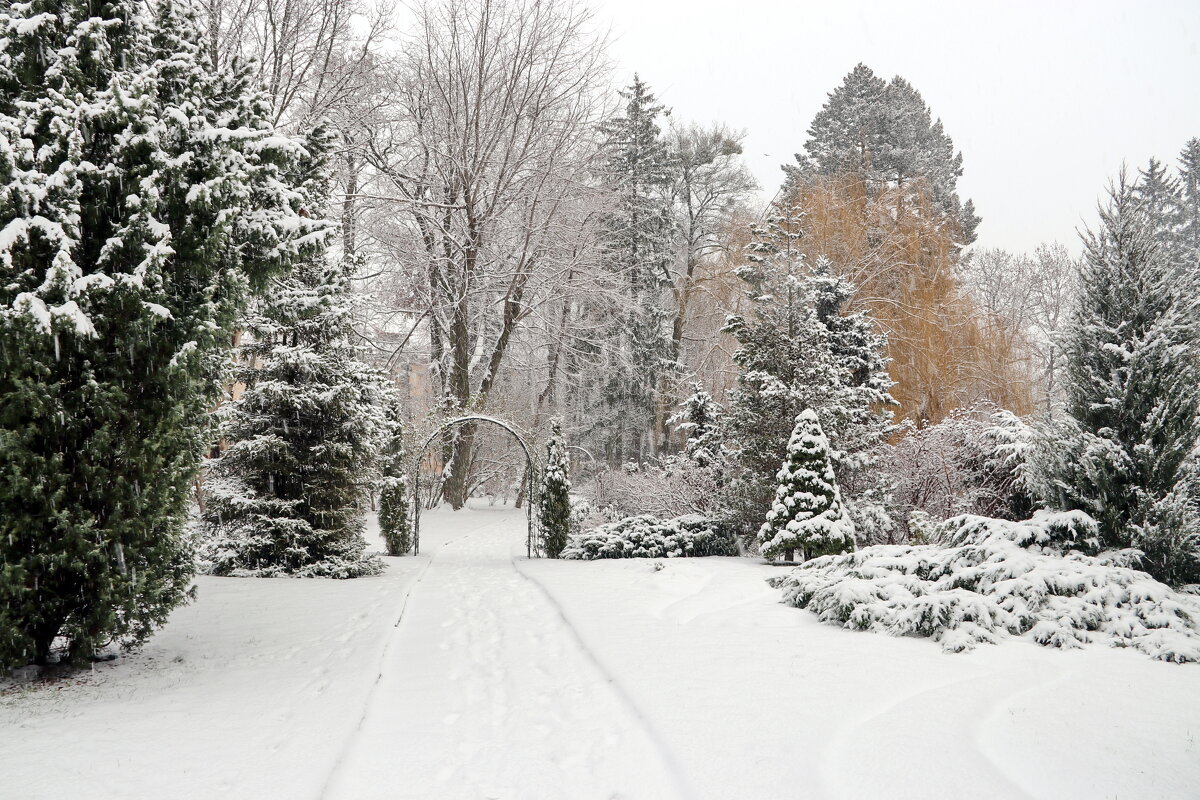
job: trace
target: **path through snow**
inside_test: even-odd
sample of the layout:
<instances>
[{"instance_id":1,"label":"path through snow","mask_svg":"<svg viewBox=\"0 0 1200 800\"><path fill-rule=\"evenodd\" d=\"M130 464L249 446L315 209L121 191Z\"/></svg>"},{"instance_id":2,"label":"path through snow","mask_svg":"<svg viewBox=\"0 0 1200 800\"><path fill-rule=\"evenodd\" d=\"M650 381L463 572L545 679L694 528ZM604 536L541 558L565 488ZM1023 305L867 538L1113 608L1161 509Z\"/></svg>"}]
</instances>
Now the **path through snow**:
<instances>
[{"instance_id":1,"label":"path through snow","mask_svg":"<svg viewBox=\"0 0 1200 800\"><path fill-rule=\"evenodd\" d=\"M324 796L331 800L373 798L669 798L686 796L681 776L645 721L601 670L542 590L516 570L513 557L524 557L524 517L505 509L465 512L452 529L443 524L448 514L429 515L423 533L423 549L432 560L413 588L401 619L393 632L359 730L347 741Z\"/></svg>"},{"instance_id":2,"label":"path through snow","mask_svg":"<svg viewBox=\"0 0 1200 800\"><path fill-rule=\"evenodd\" d=\"M1200 668L1153 662L1142 654L1095 647L1064 653L1019 640L948 656L934 642L842 631L782 603L763 579L779 571L749 559L727 558L574 562L524 559L524 515L510 508L430 512L423 521L423 556L391 559L385 575L348 581L200 578L200 600L179 610L143 651L62 683L0 690L0 800L56 798L298 798L332 800L383 798L558 800L626 798L831 798L1037 798L1041 800L1200 798Z\"/></svg>"}]
</instances>

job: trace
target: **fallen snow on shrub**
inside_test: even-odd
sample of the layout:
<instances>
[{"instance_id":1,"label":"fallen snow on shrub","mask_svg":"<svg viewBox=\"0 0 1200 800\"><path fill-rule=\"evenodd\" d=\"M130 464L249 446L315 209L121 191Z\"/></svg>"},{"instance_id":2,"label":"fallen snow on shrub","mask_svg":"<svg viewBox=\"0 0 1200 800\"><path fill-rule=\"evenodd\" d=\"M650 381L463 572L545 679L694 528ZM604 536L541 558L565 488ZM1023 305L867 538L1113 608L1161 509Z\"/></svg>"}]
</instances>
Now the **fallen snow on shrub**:
<instances>
[{"instance_id":1,"label":"fallen snow on shrub","mask_svg":"<svg viewBox=\"0 0 1200 800\"><path fill-rule=\"evenodd\" d=\"M949 653L970 650L979 642L993 643L1008 635L1027 635L1042 645L1068 648L1094 641L1136 648L1157 659L1182 663L1200 661L1200 601L1179 593L1130 566L1139 557L1137 551L1112 551L1094 556L1096 523L1084 514L1040 512L1031 521L1013 522L971 516L957 517L935 526L931 539L944 544L910 546L878 545L847 554L817 558L769 582L782 590L784 603L813 611L824 622L872 632L932 637Z\"/></svg>"},{"instance_id":2,"label":"fallen snow on shrub","mask_svg":"<svg viewBox=\"0 0 1200 800\"><path fill-rule=\"evenodd\" d=\"M560 557L568 559L587 560L617 558L647 558L736 555L737 551L733 535L723 526L711 519L700 515L687 515L665 520L648 515L640 515L596 527L573 536Z\"/></svg>"}]
</instances>

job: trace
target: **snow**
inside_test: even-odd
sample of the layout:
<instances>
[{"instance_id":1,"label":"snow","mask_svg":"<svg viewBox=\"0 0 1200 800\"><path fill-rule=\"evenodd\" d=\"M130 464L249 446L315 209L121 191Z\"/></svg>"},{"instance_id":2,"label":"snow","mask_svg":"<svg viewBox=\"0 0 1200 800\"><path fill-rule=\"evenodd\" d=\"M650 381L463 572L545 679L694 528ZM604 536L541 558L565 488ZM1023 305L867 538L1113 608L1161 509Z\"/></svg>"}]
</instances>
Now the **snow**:
<instances>
[{"instance_id":1,"label":"snow","mask_svg":"<svg viewBox=\"0 0 1200 800\"><path fill-rule=\"evenodd\" d=\"M819 623L811 613L784 606L765 580L783 572L754 560L733 558L584 561L526 560L524 511L493 507L424 515L421 557L389 558L385 575L345 581L201 577L197 602L179 611L141 653L102 664L75 680L2 689L0 707L0 795L25 798L264 798L723 798L1194 797L1200 792L1200 668L1154 662L1141 653L1092 645L1064 653L1017 639L949 656L930 641L845 631Z\"/></svg>"}]
</instances>

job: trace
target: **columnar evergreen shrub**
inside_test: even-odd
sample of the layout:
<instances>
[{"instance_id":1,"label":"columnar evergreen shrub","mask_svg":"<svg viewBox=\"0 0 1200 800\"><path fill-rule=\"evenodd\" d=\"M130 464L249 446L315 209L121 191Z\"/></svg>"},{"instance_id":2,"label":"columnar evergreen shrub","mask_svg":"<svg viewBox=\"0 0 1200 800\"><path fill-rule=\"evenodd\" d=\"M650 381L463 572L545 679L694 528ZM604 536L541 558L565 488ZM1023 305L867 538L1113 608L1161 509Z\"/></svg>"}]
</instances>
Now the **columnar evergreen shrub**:
<instances>
[{"instance_id":1,"label":"columnar evergreen shrub","mask_svg":"<svg viewBox=\"0 0 1200 800\"><path fill-rule=\"evenodd\" d=\"M400 556L407 554L413 545L412 533L411 510L407 477L401 476L384 477L380 491L378 519L382 536L389 556Z\"/></svg>"},{"instance_id":2,"label":"columnar evergreen shrub","mask_svg":"<svg viewBox=\"0 0 1200 800\"><path fill-rule=\"evenodd\" d=\"M169 4L33 0L0 8L0 393L0 663L47 662L57 641L79 662L109 641L131 646L143 641L186 596L194 559L182 532L191 487L207 437L205 412L218 397L234 322L248 292L290 262L309 227L287 173L301 147L272 129L268 106L243 69L211 70L196 19Z\"/></svg>"},{"instance_id":3,"label":"columnar evergreen shrub","mask_svg":"<svg viewBox=\"0 0 1200 800\"><path fill-rule=\"evenodd\" d=\"M538 501L539 521L547 557L558 558L566 545L570 533L571 517L569 461L559 419L552 422L552 432L546 447L546 455Z\"/></svg>"},{"instance_id":4,"label":"columnar evergreen shrub","mask_svg":"<svg viewBox=\"0 0 1200 800\"><path fill-rule=\"evenodd\" d=\"M855 549L854 525L845 512L830 458L829 445L814 411L807 409L798 416L788 447L788 455L777 475L778 485L774 503L758 533L758 539L764 558L773 559L783 556L790 561L795 550L800 550L803 559Z\"/></svg>"}]
</instances>

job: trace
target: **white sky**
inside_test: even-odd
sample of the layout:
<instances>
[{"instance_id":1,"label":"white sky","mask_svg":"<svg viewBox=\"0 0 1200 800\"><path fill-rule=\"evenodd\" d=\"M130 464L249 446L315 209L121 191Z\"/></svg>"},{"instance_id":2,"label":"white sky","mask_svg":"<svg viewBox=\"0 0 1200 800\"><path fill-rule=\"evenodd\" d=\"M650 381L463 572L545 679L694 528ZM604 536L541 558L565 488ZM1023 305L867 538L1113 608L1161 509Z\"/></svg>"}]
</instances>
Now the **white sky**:
<instances>
[{"instance_id":1,"label":"white sky","mask_svg":"<svg viewBox=\"0 0 1200 800\"><path fill-rule=\"evenodd\" d=\"M978 245L1028 251L1042 241L1059 241L1077 250L1076 228L1092 221L1099 194L1124 161L1140 167L1152 154L1173 164L1186 139L1200 136L1200 0L1141 2L1067 2L1063 0L986 2L872 2L757 0L593 0L599 21L612 23L611 52L624 84L636 69L680 121L721 122L748 130L746 157L769 198L780 185L780 166L802 148L810 120L844 76L860 60L886 79L898 73L914 84L965 156L959 195L973 198L982 217Z\"/></svg>"}]
</instances>

